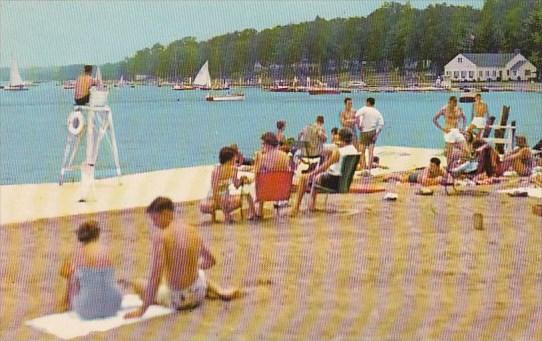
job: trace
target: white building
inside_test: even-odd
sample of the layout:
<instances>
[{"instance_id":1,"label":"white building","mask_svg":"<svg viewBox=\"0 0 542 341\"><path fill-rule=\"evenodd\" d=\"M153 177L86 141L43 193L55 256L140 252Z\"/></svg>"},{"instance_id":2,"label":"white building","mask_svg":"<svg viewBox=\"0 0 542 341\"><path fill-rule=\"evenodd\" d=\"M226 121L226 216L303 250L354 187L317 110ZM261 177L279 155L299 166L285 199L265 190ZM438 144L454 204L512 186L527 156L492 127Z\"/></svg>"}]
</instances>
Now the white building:
<instances>
[{"instance_id":1,"label":"white building","mask_svg":"<svg viewBox=\"0 0 542 341\"><path fill-rule=\"evenodd\" d=\"M523 56L518 51L517 53L497 54L486 53L480 54L465 53L459 54L450 61L445 67L445 78L454 81L486 81L491 80L493 81L520 80L524 81L536 78L536 67Z\"/></svg>"}]
</instances>

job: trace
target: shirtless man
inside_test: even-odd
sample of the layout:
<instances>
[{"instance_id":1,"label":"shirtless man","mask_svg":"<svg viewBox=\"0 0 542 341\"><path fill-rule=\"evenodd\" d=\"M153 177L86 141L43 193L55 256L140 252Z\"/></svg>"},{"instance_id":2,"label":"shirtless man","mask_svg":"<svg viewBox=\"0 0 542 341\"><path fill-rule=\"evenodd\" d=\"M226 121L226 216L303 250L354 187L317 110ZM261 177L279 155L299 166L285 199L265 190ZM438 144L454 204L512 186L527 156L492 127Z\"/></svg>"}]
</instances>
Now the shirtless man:
<instances>
[{"instance_id":1,"label":"shirtless man","mask_svg":"<svg viewBox=\"0 0 542 341\"><path fill-rule=\"evenodd\" d=\"M448 104L440 109L433 118L433 122L437 128L444 132L445 148L444 153L446 158L451 151L454 144L464 143L465 139L460 131L459 127L465 127L466 119L462 109L457 104L457 99L454 95L449 98ZM444 127L441 127L438 121L441 116L443 116L445 121ZM461 118L462 124L458 125Z\"/></svg>"},{"instance_id":2,"label":"shirtless man","mask_svg":"<svg viewBox=\"0 0 542 341\"><path fill-rule=\"evenodd\" d=\"M486 103L481 100L481 95L476 93L475 97L475 101L472 106L471 123L468 128L468 131L472 131L474 129L479 129L478 136L485 127L488 114L488 107Z\"/></svg>"},{"instance_id":3,"label":"shirtless man","mask_svg":"<svg viewBox=\"0 0 542 341\"><path fill-rule=\"evenodd\" d=\"M174 209L173 202L168 198L158 196L149 206L146 211L156 228L152 233L152 255L150 271L150 278L145 286L145 281L127 282L133 286L135 292L141 296L143 304L140 308L126 314L124 318L134 318L141 317L150 305L157 304L180 310L193 308L202 303L205 298L214 296L224 300L228 300L239 296L239 289L234 289L226 291L207 279L203 271L215 265L215 259L203 242L196 229L193 227L182 224L179 220L174 221Z\"/></svg>"},{"instance_id":4,"label":"shirtless man","mask_svg":"<svg viewBox=\"0 0 542 341\"><path fill-rule=\"evenodd\" d=\"M527 143L526 137L518 135L516 137L516 142L517 148L513 151L504 155L502 162L503 171L512 170L516 172L520 176L530 176L532 172L534 165L534 158L530 149Z\"/></svg>"},{"instance_id":5,"label":"shirtless man","mask_svg":"<svg viewBox=\"0 0 542 341\"><path fill-rule=\"evenodd\" d=\"M440 184L445 174L444 170L440 166L441 162L439 158L434 157L430 159L430 165L422 170L418 170L410 173L399 173L387 175L384 179L384 181L396 180L405 183L417 183L423 186L431 186Z\"/></svg>"},{"instance_id":6,"label":"shirtless man","mask_svg":"<svg viewBox=\"0 0 542 341\"><path fill-rule=\"evenodd\" d=\"M344 105L345 105L344 109L340 114L340 121L343 128L347 128L351 130L353 135L353 139L352 143L359 151L358 139L358 135L356 121L356 111L352 109L353 104L351 98L347 97L344 100Z\"/></svg>"}]
</instances>

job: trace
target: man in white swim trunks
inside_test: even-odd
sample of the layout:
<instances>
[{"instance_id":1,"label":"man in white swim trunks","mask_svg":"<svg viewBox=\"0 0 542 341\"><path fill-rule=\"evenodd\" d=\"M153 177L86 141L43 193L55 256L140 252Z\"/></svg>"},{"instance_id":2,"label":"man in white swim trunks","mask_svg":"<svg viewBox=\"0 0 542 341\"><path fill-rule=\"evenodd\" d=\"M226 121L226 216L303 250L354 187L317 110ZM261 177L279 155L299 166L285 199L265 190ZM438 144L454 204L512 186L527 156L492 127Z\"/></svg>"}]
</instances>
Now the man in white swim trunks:
<instances>
[{"instance_id":1,"label":"man in white swim trunks","mask_svg":"<svg viewBox=\"0 0 542 341\"><path fill-rule=\"evenodd\" d=\"M216 297L224 300L228 300L239 296L239 289L224 290L206 278L203 270L211 268L215 263L215 259L203 242L197 231L194 227L185 225L178 220L174 220L174 209L173 202L168 198L158 196L149 206L146 211L156 229L152 233L152 246L150 275L147 283L143 280L127 283L132 285L136 293L140 295L143 301L142 307L126 314L124 318L134 318L142 316L150 305L157 304L173 308L178 310L194 308L202 303L205 297Z\"/></svg>"},{"instance_id":2,"label":"man in white swim trunks","mask_svg":"<svg viewBox=\"0 0 542 341\"><path fill-rule=\"evenodd\" d=\"M469 131L472 131L474 129L478 129L478 138L482 131L485 127L487 119L488 113L488 107L486 103L481 99L481 94L475 94L475 101L472 106L471 123L468 128Z\"/></svg>"},{"instance_id":3,"label":"man in white swim trunks","mask_svg":"<svg viewBox=\"0 0 542 341\"><path fill-rule=\"evenodd\" d=\"M461 133L460 128L465 127L466 122L466 118L461 108L457 104L457 99L454 95L449 98L448 104L440 109L433 118L433 122L437 128L444 132L445 148L444 153L447 158L454 144L465 143L465 136ZM438 121L441 116L444 116L445 124L442 128ZM458 125L461 118L462 124Z\"/></svg>"}]
</instances>

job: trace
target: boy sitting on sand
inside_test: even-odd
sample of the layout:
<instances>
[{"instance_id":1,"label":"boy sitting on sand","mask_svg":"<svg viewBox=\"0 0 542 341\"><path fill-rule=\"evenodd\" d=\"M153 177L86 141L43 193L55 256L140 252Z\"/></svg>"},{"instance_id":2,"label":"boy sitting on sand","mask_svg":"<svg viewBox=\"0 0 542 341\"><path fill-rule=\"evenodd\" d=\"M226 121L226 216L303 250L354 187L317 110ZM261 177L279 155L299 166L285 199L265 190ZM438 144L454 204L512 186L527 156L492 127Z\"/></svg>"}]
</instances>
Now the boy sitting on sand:
<instances>
[{"instance_id":1,"label":"boy sitting on sand","mask_svg":"<svg viewBox=\"0 0 542 341\"><path fill-rule=\"evenodd\" d=\"M409 183L420 184L423 186L431 186L440 184L445 174L444 170L440 166L441 162L439 158L434 157L430 159L430 163L428 167L413 172L401 173L396 173L385 176L384 181L399 181L405 183Z\"/></svg>"},{"instance_id":2,"label":"boy sitting on sand","mask_svg":"<svg viewBox=\"0 0 542 341\"><path fill-rule=\"evenodd\" d=\"M240 297L240 291L236 289L224 290L206 278L204 271L215 265L215 259L204 244L202 239L195 228L184 224L179 220L174 220L174 209L173 202L168 198L158 196L149 206L146 211L156 229L152 234L152 254L150 276L145 286L145 281L125 282L134 286L134 291L142 297L143 303L142 307L126 314L124 318L134 318L141 317L150 305L157 304L180 310L193 308L201 304L206 297L217 297L224 300Z\"/></svg>"}]
</instances>

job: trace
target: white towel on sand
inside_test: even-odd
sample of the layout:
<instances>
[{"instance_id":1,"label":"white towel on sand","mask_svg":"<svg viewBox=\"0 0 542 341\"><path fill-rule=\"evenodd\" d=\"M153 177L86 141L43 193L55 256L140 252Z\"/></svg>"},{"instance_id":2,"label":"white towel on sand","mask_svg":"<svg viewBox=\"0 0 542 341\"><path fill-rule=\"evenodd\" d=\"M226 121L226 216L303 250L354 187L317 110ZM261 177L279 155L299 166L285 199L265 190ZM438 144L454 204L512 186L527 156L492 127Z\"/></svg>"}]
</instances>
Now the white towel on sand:
<instances>
[{"instance_id":1,"label":"white towel on sand","mask_svg":"<svg viewBox=\"0 0 542 341\"><path fill-rule=\"evenodd\" d=\"M52 334L61 339L70 339L87 335L93 332L101 332L109 330L125 325L143 321L151 318L171 314L173 310L165 307L154 305L150 306L141 318L133 319L123 319L126 312L131 311L140 306L142 302L138 296L133 294L123 296L122 306L121 310L113 317L103 319L87 320L83 320L73 311L63 313L47 315L31 320L25 322L25 324L41 331Z\"/></svg>"}]
</instances>

